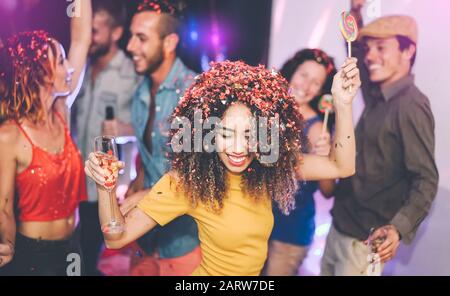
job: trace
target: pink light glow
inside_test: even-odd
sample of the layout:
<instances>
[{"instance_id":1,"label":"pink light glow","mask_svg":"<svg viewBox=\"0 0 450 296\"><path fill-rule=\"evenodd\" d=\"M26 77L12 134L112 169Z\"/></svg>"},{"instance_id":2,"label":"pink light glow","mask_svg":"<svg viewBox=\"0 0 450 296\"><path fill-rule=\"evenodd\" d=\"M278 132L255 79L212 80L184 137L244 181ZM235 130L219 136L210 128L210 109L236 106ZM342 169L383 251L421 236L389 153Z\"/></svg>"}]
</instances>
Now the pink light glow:
<instances>
[{"instance_id":1,"label":"pink light glow","mask_svg":"<svg viewBox=\"0 0 450 296\"><path fill-rule=\"evenodd\" d=\"M211 38L212 43L215 47L219 46L220 41L220 37L219 34L215 33L214 33Z\"/></svg>"}]
</instances>

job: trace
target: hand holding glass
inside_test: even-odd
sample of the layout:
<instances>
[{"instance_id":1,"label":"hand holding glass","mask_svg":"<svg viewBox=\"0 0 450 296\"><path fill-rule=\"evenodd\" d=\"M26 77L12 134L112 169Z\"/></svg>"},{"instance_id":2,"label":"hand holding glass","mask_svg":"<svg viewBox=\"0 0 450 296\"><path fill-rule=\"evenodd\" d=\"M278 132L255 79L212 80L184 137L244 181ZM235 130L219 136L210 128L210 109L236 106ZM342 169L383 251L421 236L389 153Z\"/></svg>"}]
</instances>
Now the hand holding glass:
<instances>
[{"instance_id":1,"label":"hand holding glass","mask_svg":"<svg viewBox=\"0 0 450 296\"><path fill-rule=\"evenodd\" d=\"M104 233L115 234L123 232L124 228L123 222L118 219L119 215L115 191L117 182L119 166L116 141L114 137L108 136L95 137L94 149L95 155L98 159L99 165L105 173L103 186L108 193L109 197L110 219L105 225L102 225L102 230Z\"/></svg>"},{"instance_id":2,"label":"hand holding glass","mask_svg":"<svg viewBox=\"0 0 450 296\"><path fill-rule=\"evenodd\" d=\"M374 238L375 228L371 228L367 242L368 250L369 254L367 258L368 264L366 271L366 275L371 276L381 276L382 268L381 259L378 253L378 249L383 242L386 238L386 232L383 228L379 229L377 237Z\"/></svg>"}]
</instances>

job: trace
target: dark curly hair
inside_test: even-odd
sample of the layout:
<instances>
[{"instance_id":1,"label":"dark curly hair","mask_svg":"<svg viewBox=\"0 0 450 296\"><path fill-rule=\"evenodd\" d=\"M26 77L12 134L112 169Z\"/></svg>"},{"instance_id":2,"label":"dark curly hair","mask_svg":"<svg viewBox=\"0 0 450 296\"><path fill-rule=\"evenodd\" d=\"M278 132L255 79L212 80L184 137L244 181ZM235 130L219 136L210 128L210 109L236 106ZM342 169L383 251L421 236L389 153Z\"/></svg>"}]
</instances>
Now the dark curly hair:
<instances>
[{"instance_id":1,"label":"dark curly hair","mask_svg":"<svg viewBox=\"0 0 450 296\"><path fill-rule=\"evenodd\" d=\"M279 118L279 159L274 163L268 166L257 157L260 152L259 146L257 156L243 173L242 189L255 199L272 198L283 212L287 213L295 207L295 201L293 195L298 189L298 183L296 179L296 168L301 160L301 148L305 141L303 133L303 121L302 117L295 108L294 98L290 95L288 83L278 72L267 70L264 66L252 67L240 61L234 62L227 61L219 63L212 63L210 70L196 77L196 81L186 92L172 115L171 120L175 120L181 117L187 118L194 127L194 113L201 111L205 122L212 116L222 119L229 106L239 102L248 107L254 117ZM196 207L199 201L215 212L221 212L227 187L226 168L220 159L217 152L204 152L173 152L169 154L172 168L178 175L183 191L187 193L192 205ZM171 143L178 131L172 129L169 141ZM194 130L192 136L191 144L194 145ZM204 138L208 131L203 131Z\"/></svg>"},{"instance_id":2,"label":"dark curly hair","mask_svg":"<svg viewBox=\"0 0 450 296\"><path fill-rule=\"evenodd\" d=\"M282 66L280 73L290 82L292 78L298 67L307 61L314 61L321 65L325 67L327 75L326 80L321 89L321 93L308 103L318 114L324 121L324 114L320 112L318 107L321 96L325 94L330 94L334 76L337 72L334 62L333 58L329 57L325 52L319 49L304 49L299 51ZM328 128L331 132L334 126L335 118L334 114L330 114L328 122Z\"/></svg>"}]
</instances>

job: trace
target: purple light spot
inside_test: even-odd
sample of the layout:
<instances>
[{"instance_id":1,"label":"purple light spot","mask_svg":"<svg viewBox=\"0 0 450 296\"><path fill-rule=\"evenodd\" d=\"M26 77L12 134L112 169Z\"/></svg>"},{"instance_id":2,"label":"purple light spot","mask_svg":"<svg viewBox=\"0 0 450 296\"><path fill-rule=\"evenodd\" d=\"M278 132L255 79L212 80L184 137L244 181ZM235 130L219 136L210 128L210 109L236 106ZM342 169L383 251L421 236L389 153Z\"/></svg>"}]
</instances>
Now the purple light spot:
<instances>
[{"instance_id":1,"label":"purple light spot","mask_svg":"<svg viewBox=\"0 0 450 296\"><path fill-rule=\"evenodd\" d=\"M216 33L212 35L211 40L213 45L217 47L218 45L219 47L220 40L220 36Z\"/></svg>"}]
</instances>

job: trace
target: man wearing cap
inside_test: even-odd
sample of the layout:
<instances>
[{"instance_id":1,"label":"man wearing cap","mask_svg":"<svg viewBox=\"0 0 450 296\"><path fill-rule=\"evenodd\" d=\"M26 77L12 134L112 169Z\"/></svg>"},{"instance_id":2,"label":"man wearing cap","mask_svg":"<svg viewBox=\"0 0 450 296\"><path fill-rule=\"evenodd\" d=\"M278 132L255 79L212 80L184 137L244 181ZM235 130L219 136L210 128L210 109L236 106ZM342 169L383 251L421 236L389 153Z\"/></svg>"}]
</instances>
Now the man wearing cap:
<instances>
[{"instance_id":1,"label":"man wearing cap","mask_svg":"<svg viewBox=\"0 0 450 296\"><path fill-rule=\"evenodd\" d=\"M420 224L427 215L437 191L438 175L434 154L434 120L428 98L414 85L414 75L410 72L415 61L418 30L414 18L399 15L382 17L362 28L354 52L360 63L362 86L365 108L356 128L357 157L356 162L356 174L349 178L341 180L335 189L335 200L332 212L333 220L322 260L321 275L370 275L368 268L369 243L381 241L379 245L371 248L379 255L381 266L394 257L401 240L407 244L411 243ZM365 1L352 0L352 14L362 23L360 10Z\"/></svg>"}]
</instances>

